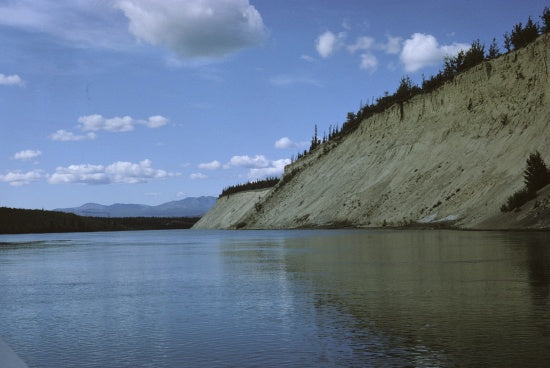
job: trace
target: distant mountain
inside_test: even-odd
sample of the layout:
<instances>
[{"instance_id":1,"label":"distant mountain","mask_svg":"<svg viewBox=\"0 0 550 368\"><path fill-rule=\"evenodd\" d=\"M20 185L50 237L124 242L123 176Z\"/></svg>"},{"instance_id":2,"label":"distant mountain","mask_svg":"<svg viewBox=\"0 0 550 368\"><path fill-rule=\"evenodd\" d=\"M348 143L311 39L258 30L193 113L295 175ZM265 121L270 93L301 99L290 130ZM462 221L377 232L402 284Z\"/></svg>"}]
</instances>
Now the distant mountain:
<instances>
[{"instance_id":1,"label":"distant mountain","mask_svg":"<svg viewBox=\"0 0 550 368\"><path fill-rule=\"evenodd\" d=\"M193 217L202 216L215 205L217 198L210 196L204 196L200 197L191 197L176 201L167 202L156 206L152 206L139 204L122 204L104 205L93 203L88 203L79 207L69 208L60 208L55 210L58 211L77 214L83 216L106 217Z\"/></svg>"}]
</instances>

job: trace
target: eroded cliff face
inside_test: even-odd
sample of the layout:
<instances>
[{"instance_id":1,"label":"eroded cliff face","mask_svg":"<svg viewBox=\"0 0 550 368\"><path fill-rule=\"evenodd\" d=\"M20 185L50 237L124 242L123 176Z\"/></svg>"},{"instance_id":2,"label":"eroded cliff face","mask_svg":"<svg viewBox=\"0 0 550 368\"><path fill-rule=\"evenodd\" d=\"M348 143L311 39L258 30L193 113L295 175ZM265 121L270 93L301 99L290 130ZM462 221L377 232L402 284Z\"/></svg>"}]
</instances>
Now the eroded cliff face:
<instances>
[{"instance_id":1,"label":"eroded cliff face","mask_svg":"<svg viewBox=\"0 0 550 368\"><path fill-rule=\"evenodd\" d=\"M458 226L470 228L479 226L500 213L500 207L511 194L523 186L522 174L527 156L537 149L548 163L550 156L550 94L549 69L550 37L544 36L526 48L478 65L432 93L416 97L401 106L397 105L362 122L358 129L339 143L330 142L313 153L285 168L285 175L295 172L291 180L261 197L245 214L223 223L224 228L246 227L251 228L290 228L316 226L399 226L414 222L452 221Z\"/></svg>"},{"instance_id":2,"label":"eroded cliff face","mask_svg":"<svg viewBox=\"0 0 550 368\"><path fill-rule=\"evenodd\" d=\"M246 217L251 210L255 209L255 204L260 202L271 189L265 189L263 190L257 190L242 192L230 195L223 196L218 199L215 206L196 223L193 227L195 229L225 229L238 227L243 224L242 220Z\"/></svg>"}]
</instances>

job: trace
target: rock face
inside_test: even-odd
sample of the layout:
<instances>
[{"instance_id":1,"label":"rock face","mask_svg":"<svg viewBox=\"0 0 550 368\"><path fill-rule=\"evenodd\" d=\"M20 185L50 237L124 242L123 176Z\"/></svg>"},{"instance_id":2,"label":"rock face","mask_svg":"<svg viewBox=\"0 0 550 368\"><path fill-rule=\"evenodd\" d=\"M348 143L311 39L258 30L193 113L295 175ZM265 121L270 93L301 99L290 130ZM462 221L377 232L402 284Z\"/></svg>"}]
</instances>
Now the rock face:
<instances>
[{"instance_id":1,"label":"rock face","mask_svg":"<svg viewBox=\"0 0 550 368\"><path fill-rule=\"evenodd\" d=\"M462 74L430 94L417 96L401 106L397 105L362 122L359 128L340 142L332 142L322 145L311 154L285 168L285 176L291 179L266 193L255 207L252 203L245 215L231 207L244 208L242 201L249 201L247 194L219 201L213 211L224 220L210 223L219 228L289 228L316 226L400 226L415 222L451 221L459 227L473 228L491 224L490 219L500 215L500 207L511 194L523 186L522 174L528 154L538 150L546 162L550 163L550 93L549 72L550 36L541 36L537 41L520 50L483 63Z\"/></svg>"}]
</instances>

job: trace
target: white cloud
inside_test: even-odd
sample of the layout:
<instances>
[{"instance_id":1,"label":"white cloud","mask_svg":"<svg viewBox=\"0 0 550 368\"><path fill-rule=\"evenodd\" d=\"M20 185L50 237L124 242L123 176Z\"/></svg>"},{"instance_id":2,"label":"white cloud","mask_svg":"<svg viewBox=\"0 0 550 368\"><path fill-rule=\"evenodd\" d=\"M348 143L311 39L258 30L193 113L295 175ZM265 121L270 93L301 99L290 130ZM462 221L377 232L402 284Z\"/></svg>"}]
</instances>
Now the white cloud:
<instances>
[{"instance_id":1,"label":"white cloud","mask_svg":"<svg viewBox=\"0 0 550 368\"><path fill-rule=\"evenodd\" d=\"M158 115L150 117L146 120L135 119L129 116L106 118L98 114L91 115L78 117L79 127L82 131L95 131L126 132L134 130L136 125L143 125L152 128L162 127L168 123L168 119Z\"/></svg>"},{"instance_id":2,"label":"white cloud","mask_svg":"<svg viewBox=\"0 0 550 368\"><path fill-rule=\"evenodd\" d=\"M270 166L270 161L265 156L261 155L257 155L253 157L246 155L240 156L233 156L225 167L233 167L256 168L266 168Z\"/></svg>"},{"instance_id":3,"label":"white cloud","mask_svg":"<svg viewBox=\"0 0 550 368\"><path fill-rule=\"evenodd\" d=\"M179 175L175 173L170 173L164 170L154 169L150 160L146 159L138 163L125 162L121 161L115 162L107 166L101 165L84 164L72 165L65 167L57 167L54 174L49 177L48 181L50 184L71 183L94 184L101 184L124 183L129 184L140 183L155 179L162 179Z\"/></svg>"},{"instance_id":4,"label":"white cloud","mask_svg":"<svg viewBox=\"0 0 550 368\"><path fill-rule=\"evenodd\" d=\"M367 50L371 48L375 45L375 39L371 37L365 36L361 37L359 37L354 44L350 45L347 46L348 51L352 53L354 53L359 50Z\"/></svg>"},{"instance_id":5,"label":"white cloud","mask_svg":"<svg viewBox=\"0 0 550 368\"><path fill-rule=\"evenodd\" d=\"M1 73L0 74L0 85L9 86L16 86L23 87L25 84L23 80L21 79L19 75L5 75Z\"/></svg>"},{"instance_id":6,"label":"white cloud","mask_svg":"<svg viewBox=\"0 0 550 368\"><path fill-rule=\"evenodd\" d=\"M161 127L167 124L168 123L168 119L164 117L159 115L157 115L149 117L147 121L145 121L144 125L150 128L156 128Z\"/></svg>"},{"instance_id":7,"label":"white cloud","mask_svg":"<svg viewBox=\"0 0 550 368\"><path fill-rule=\"evenodd\" d=\"M199 170L200 169L207 170L214 170L219 169L223 166L222 165L219 161L215 160L208 163L202 163L198 165Z\"/></svg>"},{"instance_id":8,"label":"white cloud","mask_svg":"<svg viewBox=\"0 0 550 368\"><path fill-rule=\"evenodd\" d=\"M44 177L42 170L34 170L27 172L23 172L16 170L8 173L4 175L0 175L0 182L5 182L12 186L20 186L29 184L34 181L36 181Z\"/></svg>"},{"instance_id":9,"label":"white cloud","mask_svg":"<svg viewBox=\"0 0 550 368\"><path fill-rule=\"evenodd\" d=\"M437 39L431 35L419 33L415 33L409 39L405 40L400 56L400 60L404 64L406 72L414 72L426 66L435 65L443 60L446 55L455 55L461 50L465 50L469 49L470 45L462 43L454 43L450 45L439 45Z\"/></svg>"},{"instance_id":10,"label":"white cloud","mask_svg":"<svg viewBox=\"0 0 550 368\"><path fill-rule=\"evenodd\" d=\"M373 55L369 53L362 53L361 56L360 69L365 70L369 70L367 71L373 72L377 69L378 63L378 62L377 58Z\"/></svg>"},{"instance_id":11,"label":"white cloud","mask_svg":"<svg viewBox=\"0 0 550 368\"><path fill-rule=\"evenodd\" d=\"M397 37L387 36L387 43L382 46L383 50L388 54L399 54L401 50L402 39L401 37Z\"/></svg>"},{"instance_id":12,"label":"white cloud","mask_svg":"<svg viewBox=\"0 0 550 368\"><path fill-rule=\"evenodd\" d=\"M42 152L38 150L23 150L14 154L13 159L15 160L28 161L36 158L42 155Z\"/></svg>"},{"instance_id":13,"label":"white cloud","mask_svg":"<svg viewBox=\"0 0 550 368\"><path fill-rule=\"evenodd\" d=\"M121 13L112 6L113 2L109 0L100 1L50 0L18 0L16 1L3 1L0 5L0 25L22 29L33 32L47 35L79 47L120 47L131 40L127 32L121 24L120 19Z\"/></svg>"},{"instance_id":14,"label":"white cloud","mask_svg":"<svg viewBox=\"0 0 550 368\"><path fill-rule=\"evenodd\" d=\"M200 173L193 173L189 175L190 179L195 180L205 179L209 177L208 176L204 174L199 172Z\"/></svg>"},{"instance_id":15,"label":"white cloud","mask_svg":"<svg viewBox=\"0 0 550 368\"><path fill-rule=\"evenodd\" d=\"M333 54L337 49L341 47L342 41L345 37L345 33L340 33L337 35L330 31L326 31L317 38L315 45L317 51L321 57L326 58Z\"/></svg>"},{"instance_id":16,"label":"white cloud","mask_svg":"<svg viewBox=\"0 0 550 368\"><path fill-rule=\"evenodd\" d=\"M49 184L72 183L97 184L108 184L111 182L105 172L105 167L102 165L80 164L78 165L71 165L67 167L57 167L55 173L50 176L48 180Z\"/></svg>"},{"instance_id":17,"label":"white cloud","mask_svg":"<svg viewBox=\"0 0 550 368\"><path fill-rule=\"evenodd\" d=\"M271 161L267 167L259 168L254 168L250 169L249 174L249 179L257 179L264 178L270 176L280 176L284 171L285 166L291 163L291 159L281 159L279 160Z\"/></svg>"},{"instance_id":18,"label":"white cloud","mask_svg":"<svg viewBox=\"0 0 550 368\"><path fill-rule=\"evenodd\" d=\"M87 139L93 139L97 138L96 131L121 132L128 132L134 130L136 125L142 125L151 128L158 128L167 124L169 120L163 116L157 115L149 117L148 120L136 119L129 116L106 118L98 114L94 114L92 115L82 116L78 118L78 128L87 134L76 134L72 132L61 129L50 135L50 139L57 141L79 141Z\"/></svg>"},{"instance_id":19,"label":"white cloud","mask_svg":"<svg viewBox=\"0 0 550 368\"><path fill-rule=\"evenodd\" d=\"M137 39L151 44L165 47L184 59L195 58L213 58L222 57L243 48L261 43L266 33L265 27L260 13L246 0L159 0L155 1L145 0L118 0L115 6L122 11L129 20L129 30Z\"/></svg>"},{"instance_id":20,"label":"white cloud","mask_svg":"<svg viewBox=\"0 0 550 368\"><path fill-rule=\"evenodd\" d=\"M257 155L253 157L246 155L242 155L240 156L233 156L228 163L223 166L225 169L234 168L244 168L248 169L248 177L253 180L255 179L264 178L268 176L278 176L282 174L285 166L291 163L290 159L269 160L264 155Z\"/></svg>"},{"instance_id":21,"label":"white cloud","mask_svg":"<svg viewBox=\"0 0 550 368\"><path fill-rule=\"evenodd\" d=\"M309 143L304 141L300 142L295 142L290 139L287 137L283 137L281 138L275 142L274 147L278 149L302 148L306 147Z\"/></svg>"},{"instance_id":22,"label":"white cloud","mask_svg":"<svg viewBox=\"0 0 550 368\"><path fill-rule=\"evenodd\" d=\"M84 135L78 135L68 131L61 129L50 135L50 138L55 141L79 141L87 139L94 140L97 136L94 132L90 132Z\"/></svg>"},{"instance_id":23,"label":"white cloud","mask_svg":"<svg viewBox=\"0 0 550 368\"><path fill-rule=\"evenodd\" d=\"M134 120L130 116L118 117L107 119L100 115L96 114L92 115L84 116L78 118L79 126L82 131L98 131L103 130L113 132L125 132L130 131L134 129Z\"/></svg>"},{"instance_id":24,"label":"white cloud","mask_svg":"<svg viewBox=\"0 0 550 368\"><path fill-rule=\"evenodd\" d=\"M175 174L171 174L163 170L153 169L151 160L146 159L138 163L124 162L116 162L106 167L105 173L116 183L131 183L129 184L144 182L150 179L163 179L171 176L175 176Z\"/></svg>"},{"instance_id":25,"label":"white cloud","mask_svg":"<svg viewBox=\"0 0 550 368\"><path fill-rule=\"evenodd\" d=\"M308 62L314 62L316 59L311 56L306 54L302 54L300 57L300 59Z\"/></svg>"}]
</instances>

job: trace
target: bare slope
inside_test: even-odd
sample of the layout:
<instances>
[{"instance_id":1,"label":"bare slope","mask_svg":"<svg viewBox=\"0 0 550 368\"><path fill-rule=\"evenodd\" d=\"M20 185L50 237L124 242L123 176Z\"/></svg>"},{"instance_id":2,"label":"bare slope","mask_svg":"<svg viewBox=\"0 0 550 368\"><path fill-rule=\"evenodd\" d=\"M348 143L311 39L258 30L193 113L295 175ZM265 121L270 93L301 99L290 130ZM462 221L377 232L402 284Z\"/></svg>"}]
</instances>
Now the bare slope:
<instances>
[{"instance_id":1,"label":"bare slope","mask_svg":"<svg viewBox=\"0 0 550 368\"><path fill-rule=\"evenodd\" d=\"M248 213L234 218L225 213L224 222L215 227L233 227L244 222L248 228L292 228L306 226L348 225L361 226L398 226L412 222L455 221L458 226L467 227L479 226L498 214L507 197L522 186L522 174L528 154L538 149L547 162L550 157L550 104L549 63L550 37L542 36L534 43L520 50L478 65L430 94L417 96L401 107L397 105L362 122L361 126L339 144L328 142L331 148L322 146L309 156L288 166L284 173L298 173L283 186L274 188L262 201L261 206L250 206Z\"/></svg>"},{"instance_id":2,"label":"bare slope","mask_svg":"<svg viewBox=\"0 0 550 368\"><path fill-rule=\"evenodd\" d=\"M192 227L195 229L206 229L210 228L217 229L236 227L240 224L241 220L250 210L254 209L254 205L260 201L272 189L264 189L262 190L258 190L242 192L220 197L217 201L215 206Z\"/></svg>"}]
</instances>

